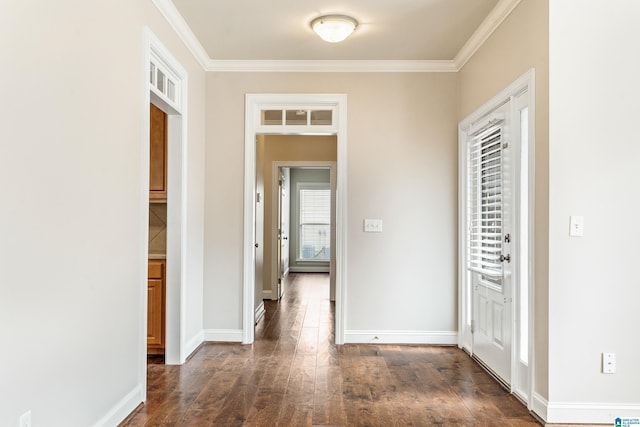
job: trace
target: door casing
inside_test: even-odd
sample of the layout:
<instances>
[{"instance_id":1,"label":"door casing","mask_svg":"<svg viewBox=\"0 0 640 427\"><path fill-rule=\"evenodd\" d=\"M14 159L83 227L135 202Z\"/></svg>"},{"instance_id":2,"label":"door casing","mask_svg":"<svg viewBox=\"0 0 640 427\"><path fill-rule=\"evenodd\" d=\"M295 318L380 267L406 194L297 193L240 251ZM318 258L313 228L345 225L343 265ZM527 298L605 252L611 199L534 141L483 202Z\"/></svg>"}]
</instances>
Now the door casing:
<instances>
[{"instance_id":1,"label":"door casing","mask_svg":"<svg viewBox=\"0 0 640 427\"><path fill-rule=\"evenodd\" d=\"M284 278L288 274L289 262L289 240L290 235L289 224L289 207L285 207L284 201L290 202L290 172L285 172L288 168L284 166L277 169L279 182L278 189L277 216L276 233L271 236L277 236L277 258L276 273L277 271L276 282L272 281L272 293L278 300L282 298L283 294ZM275 286L275 293L273 293L273 286Z\"/></svg>"},{"instance_id":2,"label":"door casing","mask_svg":"<svg viewBox=\"0 0 640 427\"><path fill-rule=\"evenodd\" d=\"M458 300L458 345L473 355L473 336L471 331L472 309L473 304L470 278L467 270L466 247L468 232L466 226L467 192L466 157L467 131L471 125L490 113L510 99L526 92L528 107L528 140L525 153L519 157L527 162L526 200L520 200L520 195L516 195L517 201L513 216L517 221L524 216L520 206L526 206L527 230L526 242L528 255L526 260L519 256L518 247L513 247L512 253L516 260L514 270L519 271L518 263L526 263L528 285L527 289L528 303L528 369L526 375L526 390L519 390L514 383L516 377L522 373L516 373L519 340L518 325L519 308L516 301L519 284L513 282L513 301L511 313L512 322L511 353L511 391L527 402L528 409L532 409L533 399L535 361L534 316L534 283L535 215L535 69L530 69L525 73L460 122L458 128L458 160L459 180L458 203L459 207L458 220L458 275L459 279ZM521 166L517 165L515 175L519 174ZM520 224L515 224L514 228L520 229ZM515 188L521 188L519 181Z\"/></svg>"},{"instance_id":3,"label":"door casing","mask_svg":"<svg viewBox=\"0 0 640 427\"><path fill-rule=\"evenodd\" d=\"M149 134L150 121L149 104L152 103L168 114L168 133L167 138L168 174L166 282L165 364L182 364L199 343L186 343L184 327L186 323L186 268L186 237L185 214L187 209L186 202L187 169L186 165L188 112L185 106L188 105L188 89L187 72L149 28L145 28L144 53L145 64L143 101L144 109L142 117L143 134L141 148L142 152L141 159L142 184L141 193L142 214L141 223L148 224L149 182L149 165L150 157ZM147 356L146 348L147 330L147 297L148 227L141 227L140 284L140 334L142 341L140 346L139 365L139 376L141 380L142 400L145 400L146 390ZM148 80L150 73L150 61L152 53L163 61L175 75L179 86L179 105L171 105L151 89Z\"/></svg>"},{"instance_id":4,"label":"door casing","mask_svg":"<svg viewBox=\"0 0 640 427\"><path fill-rule=\"evenodd\" d=\"M336 214L335 274L336 286L335 331L335 344L344 344L346 309L347 252L346 248L347 224L347 96L343 94L247 94L245 102L245 119L244 236L242 318L242 343L251 344L254 340L255 256L254 238L255 234L256 168L256 135L261 134L291 134L320 135L335 134L337 139L336 196L335 210ZM335 114L331 128L323 127L317 130L280 126L260 126L260 111L271 109L309 109L333 107Z\"/></svg>"}]
</instances>

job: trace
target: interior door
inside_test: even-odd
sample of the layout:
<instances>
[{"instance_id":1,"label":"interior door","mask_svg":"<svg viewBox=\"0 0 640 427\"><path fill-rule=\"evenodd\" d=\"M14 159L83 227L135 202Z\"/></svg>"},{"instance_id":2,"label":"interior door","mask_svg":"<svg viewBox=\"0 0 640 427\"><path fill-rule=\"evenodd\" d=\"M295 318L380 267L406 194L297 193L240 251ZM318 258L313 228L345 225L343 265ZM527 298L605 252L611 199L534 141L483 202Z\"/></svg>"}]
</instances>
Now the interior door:
<instances>
[{"instance_id":1,"label":"interior door","mask_svg":"<svg viewBox=\"0 0 640 427\"><path fill-rule=\"evenodd\" d=\"M468 202L467 223L469 234L467 245L468 268L471 278L473 306L472 315L473 354L508 385L511 381L512 329L512 267L511 242L514 238L512 228L513 194L512 163L510 153L509 128L509 102L494 113L494 119L486 126L478 130L470 139L468 150Z\"/></svg>"},{"instance_id":2,"label":"interior door","mask_svg":"<svg viewBox=\"0 0 640 427\"><path fill-rule=\"evenodd\" d=\"M284 281L289 269L289 243L290 199L290 168L279 168L280 179L279 177L279 187L278 226L278 275L278 299L282 298L284 291Z\"/></svg>"}]
</instances>

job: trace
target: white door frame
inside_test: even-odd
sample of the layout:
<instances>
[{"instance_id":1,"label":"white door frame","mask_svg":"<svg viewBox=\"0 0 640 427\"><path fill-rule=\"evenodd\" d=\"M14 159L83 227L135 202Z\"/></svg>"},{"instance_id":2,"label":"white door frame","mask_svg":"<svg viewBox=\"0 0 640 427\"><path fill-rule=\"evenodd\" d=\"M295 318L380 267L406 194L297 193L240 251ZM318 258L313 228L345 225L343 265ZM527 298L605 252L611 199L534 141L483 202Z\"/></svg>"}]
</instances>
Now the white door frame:
<instances>
[{"instance_id":1,"label":"white door frame","mask_svg":"<svg viewBox=\"0 0 640 427\"><path fill-rule=\"evenodd\" d=\"M285 184L289 186L289 194L286 196L290 202L291 192L290 177L288 183L283 178L285 173L283 169L287 166L276 167L274 162L272 162L272 172L271 193L272 197L271 204L272 209L271 216L272 220L270 225L271 233L271 253L270 266L271 276L270 280L271 284L271 292L272 300L279 300L283 294L284 278L288 273L288 269L282 272L283 260L283 254L282 247L284 238L290 239L290 208L288 209L289 213L287 235L283 236L282 224L284 216L282 213L283 209L282 196L286 193L284 188ZM287 248L291 243L287 240Z\"/></svg>"},{"instance_id":2,"label":"white door frame","mask_svg":"<svg viewBox=\"0 0 640 427\"><path fill-rule=\"evenodd\" d=\"M520 263L527 263L528 279L528 374L527 407L532 409L534 384L534 317L534 282L535 191L535 70L532 68L460 122L458 129L458 167L459 173L458 210L458 234L459 238L458 271L459 283L458 296L458 345L473 354L473 337L470 326L472 318L470 314L472 310L471 285L467 269L466 244L468 233L466 225L467 197L466 184L467 180L466 149L468 131L471 125L489 114L512 97L527 91L529 112L528 119L528 141L526 157L528 170L528 192L527 196L528 234L527 238L528 256L526 260L520 258L517 246L512 249L516 262L514 267L518 272ZM516 299L519 294L518 284L514 283L513 304L512 303L511 391L515 393L513 381L518 353L518 305ZM520 205L520 195L516 195L517 201L514 211L514 218L521 219ZM519 188L519 177L518 182L515 187ZM521 167L517 166L519 172Z\"/></svg>"},{"instance_id":3,"label":"white door frame","mask_svg":"<svg viewBox=\"0 0 640 427\"><path fill-rule=\"evenodd\" d=\"M335 134L337 138L336 209L336 291L335 340L336 344L344 344L346 309L347 246L346 242L347 228L346 223L347 215L346 180L347 164L347 96L343 94L247 94L245 108L244 223L244 238L242 318L243 330L242 343L251 344L254 340L255 256L254 238L255 232L256 174L256 135L261 134L293 134L318 135ZM294 109L333 108L332 126L305 127L291 126L264 126L260 124L261 111L272 109Z\"/></svg>"},{"instance_id":4,"label":"white door frame","mask_svg":"<svg viewBox=\"0 0 640 427\"><path fill-rule=\"evenodd\" d=\"M140 277L141 304L140 309L140 377L143 384L143 394L146 398L147 344L147 295L149 192L149 178L150 156L149 131L150 122L149 105L151 102L168 114L168 139L167 146L168 172L166 281L165 364L183 364L187 358L185 339L186 297L186 233L187 145L188 101L187 96L188 80L186 71L149 28L144 28L144 80L141 157L142 187L141 201L142 205ZM178 97L175 102L171 102L149 83L151 55L171 71L175 78Z\"/></svg>"}]
</instances>

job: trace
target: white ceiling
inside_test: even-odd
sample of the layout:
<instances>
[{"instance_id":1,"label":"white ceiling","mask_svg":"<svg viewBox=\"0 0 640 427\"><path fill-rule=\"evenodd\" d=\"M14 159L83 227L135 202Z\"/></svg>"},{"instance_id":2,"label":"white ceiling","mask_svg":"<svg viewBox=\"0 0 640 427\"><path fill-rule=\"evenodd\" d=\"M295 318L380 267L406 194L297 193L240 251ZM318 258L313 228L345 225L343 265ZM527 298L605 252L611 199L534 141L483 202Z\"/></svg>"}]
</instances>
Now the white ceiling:
<instances>
[{"instance_id":1,"label":"white ceiling","mask_svg":"<svg viewBox=\"0 0 640 427\"><path fill-rule=\"evenodd\" d=\"M208 56L208 60L221 61L255 60L264 61L303 60L452 61L463 51L470 40L475 38L477 43L482 43L505 16L496 16L496 11L502 8L502 15L511 11L517 2L512 0L315 0L173 0L173 4L184 20L182 27L185 34L185 21L192 33L182 37L201 44L200 56ZM355 33L343 43L331 44L320 40L311 30L309 23L313 18L326 14L345 14L353 17L360 23ZM165 2L157 0L156 5Z\"/></svg>"}]
</instances>

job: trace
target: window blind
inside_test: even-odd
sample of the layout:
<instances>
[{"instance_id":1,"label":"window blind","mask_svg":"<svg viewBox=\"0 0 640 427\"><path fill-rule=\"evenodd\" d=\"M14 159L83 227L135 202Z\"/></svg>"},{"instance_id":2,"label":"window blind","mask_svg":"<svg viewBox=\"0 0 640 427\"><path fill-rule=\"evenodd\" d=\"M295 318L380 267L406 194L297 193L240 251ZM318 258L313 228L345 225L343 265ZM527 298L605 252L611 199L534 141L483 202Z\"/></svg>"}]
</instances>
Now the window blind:
<instances>
[{"instance_id":1,"label":"window blind","mask_svg":"<svg viewBox=\"0 0 640 427\"><path fill-rule=\"evenodd\" d=\"M467 266L469 270L477 272L489 279L497 279L503 277L503 264L500 258L502 251L503 219L503 164L502 160L503 150L503 126L499 124L490 127L470 139L468 150L468 215Z\"/></svg>"},{"instance_id":2,"label":"window blind","mask_svg":"<svg viewBox=\"0 0 640 427\"><path fill-rule=\"evenodd\" d=\"M300 189L299 199L300 201L300 230L299 237L300 259L307 260L320 260L324 261L330 259L330 189Z\"/></svg>"}]
</instances>

